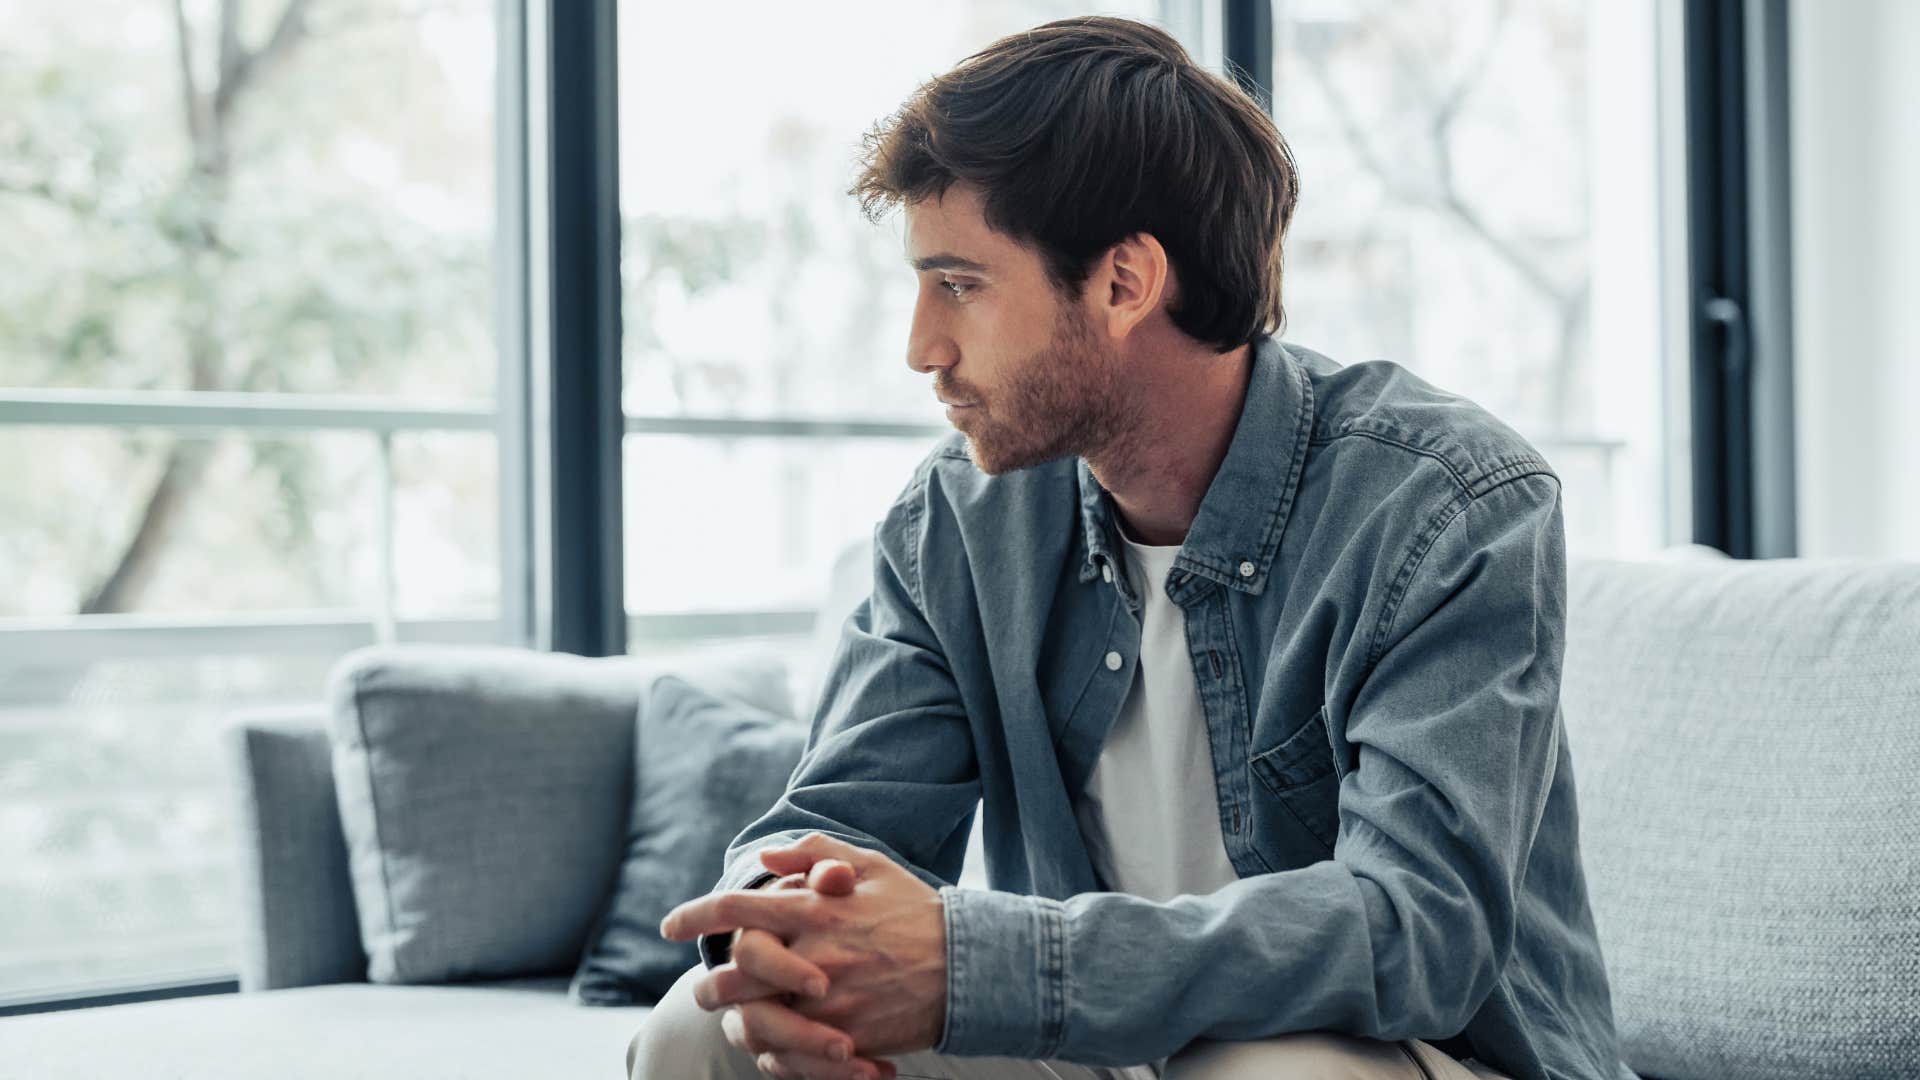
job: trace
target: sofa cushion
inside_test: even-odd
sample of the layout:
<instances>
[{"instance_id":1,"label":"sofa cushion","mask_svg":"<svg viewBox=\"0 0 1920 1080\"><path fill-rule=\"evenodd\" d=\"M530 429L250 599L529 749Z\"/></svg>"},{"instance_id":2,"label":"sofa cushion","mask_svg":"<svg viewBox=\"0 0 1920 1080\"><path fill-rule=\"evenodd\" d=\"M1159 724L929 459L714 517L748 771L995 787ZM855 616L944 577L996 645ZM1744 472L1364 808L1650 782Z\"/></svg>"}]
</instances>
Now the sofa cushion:
<instances>
[{"instance_id":1,"label":"sofa cushion","mask_svg":"<svg viewBox=\"0 0 1920 1080\"><path fill-rule=\"evenodd\" d=\"M192 1078L196 1080L417 1080L424 1077L513 1080L537 1077L613 1077L624 1073L626 1049L648 1009L583 1009L566 999L564 977L428 987L345 984L168 1000L0 1019L0 1074L46 1080L97 1080L102 1077Z\"/></svg>"},{"instance_id":2,"label":"sofa cushion","mask_svg":"<svg viewBox=\"0 0 1920 1080\"><path fill-rule=\"evenodd\" d=\"M781 711L791 700L783 666L775 656L740 652L706 661L593 660L516 650L409 646L362 651L343 660L333 676L331 725L335 786L369 980L378 983L424 983L571 971L618 872L632 788L633 706L612 713L591 687L605 678L643 680L670 670L684 671L690 680Z\"/></svg>"},{"instance_id":3,"label":"sofa cushion","mask_svg":"<svg viewBox=\"0 0 1920 1080\"><path fill-rule=\"evenodd\" d=\"M696 687L677 675L665 675L652 680L642 697L637 724L632 809L627 828L625 858L608 908L590 937L569 992L585 1005L624 1005L657 1001L685 971L699 963L696 944L662 939L658 926L672 907L708 892L721 876L725 851L734 837L771 807L782 794L804 748L808 729L793 718Z\"/></svg>"},{"instance_id":4,"label":"sofa cushion","mask_svg":"<svg viewBox=\"0 0 1920 1080\"><path fill-rule=\"evenodd\" d=\"M1567 739L1578 780L1583 862L1597 930L1609 970L1623 1057L1636 1072L1678 1080L1911 1077L1920 1052L1920 727L1920 565L1687 560L1667 563L1577 562L1570 568L1569 630L1563 686Z\"/></svg>"}]
</instances>

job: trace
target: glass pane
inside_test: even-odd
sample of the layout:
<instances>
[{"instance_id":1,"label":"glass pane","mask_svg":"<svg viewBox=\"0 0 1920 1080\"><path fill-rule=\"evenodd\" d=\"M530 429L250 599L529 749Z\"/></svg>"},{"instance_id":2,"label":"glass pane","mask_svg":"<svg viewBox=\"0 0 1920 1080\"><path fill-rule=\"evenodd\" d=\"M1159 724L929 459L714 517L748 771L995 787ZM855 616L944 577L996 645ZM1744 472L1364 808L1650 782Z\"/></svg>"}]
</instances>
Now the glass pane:
<instances>
[{"instance_id":1,"label":"glass pane","mask_svg":"<svg viewBox=\"0 0 1920 1080\"><path fill-rule=\"evenodd\" d=\"M905 346L914 295L897 214L885 229L864 221L848 189L861 134L897 108L916 86L998 37L1089 8L1060 0L966 0L960 3L916 6L911 19L853 5L764 5L753 8L751 33L740 33L738 13L724 5L670 4L623 7L620 32L625 408L635 414L891 416L943 422L926 382L905 366ZM1179 32L1195 20L1164 20L1159 0L1102 5L1100 12L1162 23ZM712 52L687 42L725 42L721 68ZM1168 3L1186 16L1190 4Z\"/></svg>"},{"instance_id":2,"label":"glass pane","mask_svg":"<svg viewBox=\"0 0 1920 1080\"><path fill-rule=\"evenodd\" d=\"M498 611L501 585L498 458L494 435L480 432L429 432L396 436L394 443L394 538L395 608L402 619L462 617L492 618ZM377 580L378 568L371 565L369 574Z\"/></svg>"},{"instance_id":3,"label":"glass pane","mask_svg":"<svg viewBox=\"0 0 1920 1080\"><path fill-rule=\"evenodd\" d=\"M493 2L463 0L425 5L399 0L324 6L231 0L185 4L185 44L167 5L143 0L90 0L62 5L0 0L0 233L14 252L33 251L0 276L0 386L388 393L435 397L491 397L494 379L489 252L493 222ZM231 10L250 65L221 65L219 24ZM275 35L283 11L305 6L299 29Z\"/></svg>"},{"instance_id":4,"label":"glass pane","mask_svg":"<svg viewBox=\"0 0 1920 1080\"><path fill-rule=\"evenodd\" d=\"M628 612L637 615L679 612L789 611L813 608L824 600L832 561L848 544L868 537L935 439L840 439L732 438L632 435L626 439L625 476L626 591Z\"/></svg>"},{"instance_id":5,"label":"glass pane","mask_svg":"<svg viewBox=\"0 0 1920 1080\"><path fill-rule=\"evenodd\" d=\"M342 432L296 439L202 438L149 430L0 428L0 454L44 461L60 482L46 484L47 474L15 473L0 481L0 502L8 527L0 537L12 557L0 560L0 617L136 613L179 614L373 606L372 577L355 572L375 546L374 444L371 437Z\"/></svg>"},{"instance_id":6,"label":"glass pane","mask_svg":"<svg viewBox=\"0 0 1920 1080\"><path fill-rule=\"evenodd\" d=\"M1591 553L1645 550L1665 544L1664 371L1660 338L1653 3L1576 0L1377 3L1318 0L1275 4L1275 116L1299 163L1303 190L1286 249L1286 339L1321 351L1342 363L1388 358L1475 400L1530 436L1564 476L1569 547Z\"/></svg>"},{"instance_id":7,"label":"glass pane","mask_svg":"<svg viewBox=\"0 0 1920 1080\"><path fill-rule=\"evenodd\" d=\"M233 781L214 740L220 721L238 704L322 701L325 673L343 650L397 618L403 639L440 633L487 639L499 601L498 465L492 426L470 427L495 390L491 256L494 209L494 2L385 0L346 5L254 0L88 0L56 5L0 0L0 232L17 253L0 277L0 418L0 636L0 996L233 974ZM378 434L378 420L345 409L321 432L236 414L196 414L196 428L135 423L114 407L165 408L143 392L192 390L482 401L438 430Z\"/></svg>"},{"instance_id":8,"label":"glass pane","mask_svg":"<svg viewBox=\"0 0 1920 1080\"><path fill-rule=\"evenodd\" d=\"M236 846L232 782L219 734L230 707L319 701L330 657L233 657L87 661L23 667L0 657L0 912L0 996L80 990L106 983L231 976L237 965Z\"/></svg>"},{"instance_id":9,"label":"glass pane","mask_svg":"<svg viewBox=\"0 0 1920 1080\"><path fill-rule=\"evenodd\" d=\"M205 617L220 613L340 610L373 618L382 605L380 444L373 433L334 432L275 437L185 437L154 430L0 427L0 459L44 463L0 480L0 631L7 632L7 618L129 613ZM394 601L402 617L491 616L498 602L497 476L492 433L401 433L393 438ZM108 492L106 478L120 478Z\"/></svg>"},{"instance_id":10,"label":"glass pane","mask_svg":"<svg viewBox=\"0 0 1920 1080\"><path fill-rule=\"evenodd\" d=\"M1920 461L1920 307L1912 299L1920 293L1920 203L1913 194L1920 171L1920 129L1911 103L1920 100L1920 68L1909 60L1920 43L1920 4L1885 0L1873 3L1787 5L1793 364L1798 552L1802 557L1920 560L1920 499L1914 496Z\"/></svg>"}]
</instances>

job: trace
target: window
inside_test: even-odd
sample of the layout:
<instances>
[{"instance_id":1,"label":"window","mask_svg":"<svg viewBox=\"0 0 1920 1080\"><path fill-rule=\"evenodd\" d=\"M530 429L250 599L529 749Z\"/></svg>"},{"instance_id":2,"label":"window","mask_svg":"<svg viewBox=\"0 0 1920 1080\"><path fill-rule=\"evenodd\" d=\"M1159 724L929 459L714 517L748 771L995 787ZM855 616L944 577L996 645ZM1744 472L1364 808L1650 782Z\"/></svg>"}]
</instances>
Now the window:
<instances>
[{"instance_id":1,"label":"window","mask_svg":"<svg viewBox=\"0 0 1920 1080\"><path fill-rule=\"evenodd\" d=\"M494 640L499 596L490 248L493 228L493 5L483 0L341 5L293 0L90 0L56 5L0 0L0 229L11 254L0 284L0 455L13 464L0 483L0 920L0 998L43 997L126 982L231 975L234 964L233 820L218 734L226 710L251 703L318 701L325 671L350 646L394 636Z\"/></svg>"},{"instance_id":2,"label":"window","mask_svg":"<svg viewBox=\"0 0 1920 1080\"><path fill-rule=\"evenodd\" d=\"M1342 0L1290 0L1274 10L1274 114L1300 165L1302 193L1286 251L1286 340L1316 348L1343 364L1386 358L1481 404L1533 440L1563 477L1569 548L1577 554L1641 553L1680 538L1667 513L1667 473L1676 464L1665 418L1673 404L1660 336L1661 261L1654 6L1649 0L1379 4Z\"/></svg>"}]
</instances>

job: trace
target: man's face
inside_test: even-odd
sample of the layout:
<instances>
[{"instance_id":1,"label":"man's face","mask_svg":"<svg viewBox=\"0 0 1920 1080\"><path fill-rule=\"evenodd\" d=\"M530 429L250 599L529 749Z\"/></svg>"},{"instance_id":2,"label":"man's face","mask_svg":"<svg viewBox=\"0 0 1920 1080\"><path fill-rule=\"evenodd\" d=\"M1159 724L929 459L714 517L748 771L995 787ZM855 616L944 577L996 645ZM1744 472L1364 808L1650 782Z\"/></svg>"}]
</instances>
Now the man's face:
<instances>
[{"instance_id":1,"label":"man's face","mask_svg":"<svg viewBox=\"0 0 1920 1080\"><path fill-rule=\"evenodd\" d=\"M970 456L981 472L997 474L1103 448L1124 428L1127 411L1116 365L1081 301L1061 297L1049 282L1039 254L986 227L977 189L957 183L939 200L930 199L907 206L906 260L916 267L919 288L909 340L908 363L915 371L934 374L933 393L946 402L968 406L949 411L950 421L967 437Z\"/></svg>"}]
</instances>

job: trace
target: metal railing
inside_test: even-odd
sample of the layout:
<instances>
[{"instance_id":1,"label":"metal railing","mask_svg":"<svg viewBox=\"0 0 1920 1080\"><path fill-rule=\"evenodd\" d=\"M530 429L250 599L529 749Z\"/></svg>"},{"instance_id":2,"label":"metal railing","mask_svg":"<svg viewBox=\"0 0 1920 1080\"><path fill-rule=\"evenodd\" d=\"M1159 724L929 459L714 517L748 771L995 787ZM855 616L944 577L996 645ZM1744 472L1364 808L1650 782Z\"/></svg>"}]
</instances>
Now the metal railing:
<instances>
[{"instance_id":1,"label":"metal railing","mask_svg":"<svg viewBox=\"0 0 1920 1080\"><path fill-rule=\"evenodd\" d=\"M0 663L9 666L85 662L92 659L246 653L340 653L362 645L400 641L501 644L512 637L496 615L404 620L396 616L394 438L401 433L494 431L499 420L491 403L412 403L354 396L194 391L101 391L0 389L0 427L156 428L190 435L358 432L367 436L374 453L378 583L372 611L279 611L265 614L173 615L80 615L61 617L0 618ZM882 420L628 415L624 424L627 434L741 438L928 438L949 431L945 424ZM670 643L695 638L805 633L815 616L811 609L640 614L629 617L630 641Z\"/></svg>"}]
</instances>

